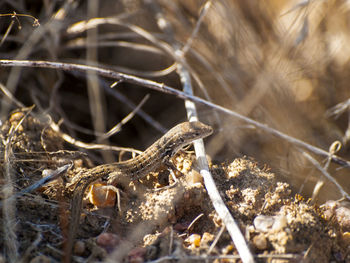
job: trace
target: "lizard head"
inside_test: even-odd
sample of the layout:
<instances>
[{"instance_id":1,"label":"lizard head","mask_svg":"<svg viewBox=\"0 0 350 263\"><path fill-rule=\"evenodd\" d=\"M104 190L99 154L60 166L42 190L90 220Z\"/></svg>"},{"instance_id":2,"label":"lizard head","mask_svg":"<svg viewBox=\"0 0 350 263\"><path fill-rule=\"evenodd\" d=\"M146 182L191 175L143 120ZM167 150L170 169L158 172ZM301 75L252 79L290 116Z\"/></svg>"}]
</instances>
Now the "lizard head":
<instances>
[{"instance_id":1,"label":"lizard head","mask_svg":"<svg viewBox=\"0 0 350 263\"><path fill-rule=\"evenodd\" d=\"M185 146L189 145L191 143L195 140L204 138L212 134L213 130L211 127L198 121L193 122L184 122L177 125L170 130L162 139L164 140L162 144L166 146L167 151L166 155L172 156Z\"/></svg>"},{"instance_id":2,"label":"lizard head","mask_svg":"<svg viewBox=\"0 0 350 263\"><path fill-rule=\"evenodd\" d=\"M185 144L186 143L190 143L195 140L198 139L204 138L212 134L213 130L211 126L202 123L198 121L193 121L195 122L185 122L176 126L175 127L175 128L179 126L181 127L182 133L182 138Z\"/></svg>"},{"instance_id":3,"label":"lizard head","mask_svg":"<svg viewBox=\"0 0 350 263\"><path fill-rule=\"evenodd\" d=\"M154 151L159 151L158 159L168 159L175 155L179 150L186 146L190 144L195 140L199 139L204 138L212 134L213 130L211 127L198 121L193 122L184 122L177 125L171 129L161 138L146 150L148 154L153 156L155 155Z\"/></svg>"}]
</instances>

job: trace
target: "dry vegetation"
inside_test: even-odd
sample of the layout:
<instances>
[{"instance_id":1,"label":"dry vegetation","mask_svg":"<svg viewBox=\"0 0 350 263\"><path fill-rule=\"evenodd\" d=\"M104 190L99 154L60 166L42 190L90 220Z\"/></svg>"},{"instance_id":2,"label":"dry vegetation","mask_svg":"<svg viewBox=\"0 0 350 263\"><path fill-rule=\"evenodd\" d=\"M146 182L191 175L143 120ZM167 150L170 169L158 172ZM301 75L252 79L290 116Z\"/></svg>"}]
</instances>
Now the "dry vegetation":
<instances>
[{"instance_id":1,"label":"dry vegetation","mask_svg":"<svg viewBox=\"0 0 350 263\"><path fill-rule=\"evenodd\" d=\"M213 106L197 103L200 120L214 128L214 134L205 140L211 171L223 200L238 224L257 262L350 262L349 162L350 112L349 108L350 36L350 4L346 1L273 1L245 0L199 1L129 0L71 1L20 1L0 1L0 122L0 199L0 262L68 262L65 241L68 237L70 202L78 174L99 164L130 158L132 149L143 150L174 125L186 119L186 110L183 99L153 89L165 85L180 90L190 81L179 78L190 74L195 95L232 111L224 111ZM156 171L143 180L120 186L118 202L114 191L101 193L115 196L108 205L100 203L90 188L79 223L72 262L100 261L151 262L187 262L194 261L239 262L238 253L213 206L198 171L194 153L181 152L173 161L179 171L176 187L161 188L172 183L173 178L163 171ZM67 65L47 65L44 61L71 63L94 66L101 71L87 71ZM58 169L64 169L54 179L34 189L27 189ZM38 63L19 66L21 60L42 61ZM103 74L102 68L128 75Z\"/></svg>"}]
</instances>

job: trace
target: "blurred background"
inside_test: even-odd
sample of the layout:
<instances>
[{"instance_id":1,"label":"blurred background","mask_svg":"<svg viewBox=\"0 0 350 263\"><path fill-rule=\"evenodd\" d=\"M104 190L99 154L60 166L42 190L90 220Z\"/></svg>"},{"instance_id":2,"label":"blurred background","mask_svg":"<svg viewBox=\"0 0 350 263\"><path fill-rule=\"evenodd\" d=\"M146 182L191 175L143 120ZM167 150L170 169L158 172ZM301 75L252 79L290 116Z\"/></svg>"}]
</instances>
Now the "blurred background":
<instances>
[{"instance_id":1,"label":"blurred background","mask_svg":"<svg viewBox=\"0 0 350 263\"><path fill-rule=\"evenodd\" d=\"M182 86L176 67L176 57L179 51L183 52L183 62L191 75L195 95L206 99L327 151L336 140L343 144L337 155L349 160L349 128L350 32L350 3L344 0L324 1L263 1L259 0L217 1L111 0L97 1L51 0L33 1L18 0L14 1L0 1L0 25L1 35L0 58L56 61L98 66L156 81L181 90ZM113 80L90 74L38 68L0 67L0 83L18 100L27 106L36 105L34 112L49 114L56 123L60 122L61 130L84 142L106 143L143 150L168 129L187 118L183 100L139 86L121 82L112 89ZM267 166L282 180L290 183L295 192L310 198L317 181L323 176L302 154L303 150L285 141L230 116L199 104L198 109L201 121L215 127L215 134L206 140L208 153L215 162L232 161L235 157L248 156L258 161L261 167ZM346 190L350 191L349 169L331 163L327 170ZM101 136L128 115L148 94L147 99L135 116L123 126L120 132L107 140ZM316 200L320 203L330 199L338 199L342 196L334 185L327 180ZM10 111L18 107L1 91L0 100L0 117L2 121L6 120ZM115 155L105 153L96 157L96 162L108 162L118 159ZM326 159L310 153L324 166ZM36 25L36 18L41 25Z\"/></svg>"}]
</instances>

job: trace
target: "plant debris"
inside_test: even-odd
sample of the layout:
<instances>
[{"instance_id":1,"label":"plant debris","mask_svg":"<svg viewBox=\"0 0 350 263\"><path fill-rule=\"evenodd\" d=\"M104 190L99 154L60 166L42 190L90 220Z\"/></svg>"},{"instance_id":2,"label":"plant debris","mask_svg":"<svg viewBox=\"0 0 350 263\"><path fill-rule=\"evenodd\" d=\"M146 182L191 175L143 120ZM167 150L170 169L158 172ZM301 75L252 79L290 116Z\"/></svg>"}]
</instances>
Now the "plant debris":
<instances>
[{"instance_id":1,"label":"plant debris","mask_svg":"<svg viewBox=\"0 0 350 263\"><path fill-rule=\"evenodd\" d=\"M159 259L177 259L181 262L194 262L204 256L213 259L221 257L235 257L237 253L229 236L225 231L218 237L222 225L201 182L193 183L191 177L195 175L195 159L192 153L183 152L175 157L174 163L182 174L177 174L177 183L173 185L172 179L167 181L173 187L166 187L158 181L158 173L153 173L139 182L130 182L129 186L120 190L120 206L99 207L86 200L78 231L73 260L90 260L101 261L107 258L122 259L126 262L140 262ZM328 203L322 207L317 206L299 196L295 196L287 183L277 181L275 175L265 167L261 168L254 160L244 157L222 164L211 164L211 170L218 188L227 206L239 225L247 240L254 255L264 258L271 258L279 262L290 260L309 262L328 262L332 260L350 260L348 254L349 234L346 207L338 202ZM55 169L72 161L74 165L68 172L33 192L15 198L16 232L18 239L19 253L25 262L35 262L41 256L54 262L59 262L65 253L63 244L67 234L71 193L75 178L81 170L91 168L93 162L85 155L78 151L69 150L59 134L50 129L48 119L25 115L24 110L17 110L11 114L9 118L1 127L1 153L5 150L4 142L11 136L11 152L8 164L2 161L1 178L4 178L5 165L10 165L12 183L16 193L33 184L44 176L42 172L48 169ZM0 219L3 226L6 211L2 210ZM0 239L0 247L6 247L6 240ZM10 134L11 127L17 127L14 133Z\"/></svg>"}]
</instances>

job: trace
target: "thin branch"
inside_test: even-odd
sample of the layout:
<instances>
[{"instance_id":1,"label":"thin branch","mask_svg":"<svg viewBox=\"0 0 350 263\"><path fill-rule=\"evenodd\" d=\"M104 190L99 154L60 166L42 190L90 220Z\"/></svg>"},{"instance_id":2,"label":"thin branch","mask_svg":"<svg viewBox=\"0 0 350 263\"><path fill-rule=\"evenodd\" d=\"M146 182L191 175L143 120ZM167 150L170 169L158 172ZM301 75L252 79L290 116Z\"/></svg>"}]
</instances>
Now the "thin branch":
<instances>
[{"instance_id":1,"label":"thin branch","mask_svg":"<svg viewBox=\"0 0 350 263\"><path fill-rule=\"evenodd\" d=\"M323 168L326 172L328 170L331 160L331 156L338 152L341 148L341 143L338 141L336 141L332 143L332 144L329 148L329 155L325 164ZM313 191L312 198L313 202L314 202L324 184L325 181L324 178L319 178L315 186Z\"/></svg>"},{"instance_id":2,"label":"thin branch","mask_svg":"<svg viewBox=\"0 0 350 263\"><path fill-rule=\"evenodd\" d=\"M241 258L244 263L251 263L255 262L252 253L251 253L243 235L240 230L238 225L226 206L220 195L213 178L210 172L205 150L203 139L194 141L194 146L200 173L204 180L205 187L207 190L208 194L215 209L228 231L235 246ZM193 91L191 81L191 77L186 67L178 62L178 73L183 86L183 89L185 93L193 96ZM198 116L195 103L189 99L185 100L185 105L189 121L198 121ZM189 48L192 37L194 37L199 29L200 25L203 20L203 14L198 21L193 33L187 44ZM174 52L179 56L178 61L184 61L183 52ZM209 2L205 3L206 9L210 6Z\"/></svg>"},{"instance_id":3,"label":"thin branch","mask_svg":"<svg viewBox=\"0 0 350 263\"><path fill-rule=\"evenodd\" d=\"M329 156L329 152L307 143L301 140L285 134L266 125L244 116L236 112L226 108L193 95L187 94L164 84L130 75L117 72L114 71L90 66L66 63L43 61L13 60L0 60L0 66L11 66L34 67L58 69L69 71L77 71L81 72L90 71L94 71L102 76L138 85L169 94L174 95L182 99L187 99L200 104L205 105L219 111L234 117L254 126L266 132L283 139L295 145L322 156L327 157ZM331 158L333 162L344 166L350 169L350 162L334 154Z\"/></svg>"},{"instance_id":4,"label":"thin branch","mask_svg":"<svg viewBox=\"0 0 350 263\"><path fill-rule=\"evenodd\" d=\"M208 194L215 209L222 221L226 227L237 250L242 259L243 262L254 262L254 259L242 234L237 224L223 201L217 188L214 180L209 170L208 162L206 156L204 144L202 139L194 141L194 146L196 154L198 165L200 169L200 173L204 180L205 187L207 190ZM188 71L184 70L179 63L179 70L181 78L184 88L184 92L188 94L193 94L192 89L190 78ZM198 120L196 108L194 102L186 99L185 104L187 111L189 121L196 121Z\"/></svg>"},{"instance_id":5,"label":"thin branch","mask_svg":"<svg viewBox=\"0 0 350 263\"><path fill-rule=\"evenodd\" d=\"M248 247L240 230L222 199L216 186L212 176L210 173L205 151L204 143L202 139L194 141L194 145L197 161L200 171L200 173L204 179L205 187L216 211L225 225L241 257L243 262L254 262L254 258L250 252ZM172 54L177 63L177 71L180 77L180 80L183 86L183 90L185 94L193 95L190 71L191 69L188 65L185 58L185 54L191 46L194 37L196 36L201 25L204 17L210 5L210 0L204 6L204 7L194 29L183 50L180 50L177 44L173 40L172 50L167 49L169 54ZM187 113L188 121L198 121L198 116L195 103L192 101L187 99L185 102L185 106ZM163 21L158 21L158 25L163 25L163 30L168 33L169 38L174 40L172 31L173 32L170 22L169 24L158 8L154 8L158 11L156 17ZM204 93L207 94L206 90L203 89ZM169 45L162 45L167 47ZM199 80L198 83L202 83Z\"/></svg>"},{"instance_id":6,"label":"thin branch","mask_svg":"<svg viewBox=\"0 0 350 263\"><path fill-rule=\"evenodd\" d=\"M100 139L106 139L112 136L116 133L120 131L123 125L124 125L134 117L135 115L149 98L149 94L147 94L135 108L125 117L116 125L106 133L100 137L102 138Z\"/></svg>"},{"instance_id":7,"label":"thin branch","mask_svg":"<svg viewBox=\"0 0 350 263\"><path fill-rule=\"evenodd\" d=\"M124 95L116 90L111 89L108 84L108 88L107 89L105 84L103 87L107 93L123 103L128 107L132 109L136 108L136 104L135 104ZM139 110L138 110L136 114L138 115L142 118L157 130L161 132L162 133L166 133L167 129L161 124L148 114L141 109ZM103 80L103 84L108 81Z\"/></svg>"},{"instance_id":8,"label":"thin branch","mask_svg":"<svg viewBox=\"0 0 350 263\"><path fill-rule=\"evenodd\" d=\"M220 238L224 232L226 228L225 226L222 226L220 229L219 233L216 236L214 240L210 246L207 252L207 254L211 254L212 251L216 245Z\"/></svg>"},{"instance_id":9,"label":"thin branch","mask_svg":"<svg viewBox=\"0 0 350 263\"><path fill-rule=\"evenodd\" d=\"M143 152L130 148L114 146L107 145L101 144L86 143L75 139L69 135L65 133L61 132L59 127L56 123L52 122L51 121L50 126L51 128L60 135L62 139L69 143L78 147L79 147L87 149L99 149L106 150L121 151L125 151L139 154Z\"/></svg>"},{"instance_id":10,"label":"thin branch","mask_svg":"<svg viewBox=\"0 0 350 263\"><path fill-rule=\"evenodd\" d=\"M206 16L211 5L211 1L207 1L202 7L200 11L199 17L196 23L196 25L190 36L187 40L185 45L182 49L183 54L185 55L191 47L194 39L197 37L200 27L202 24L204 17Z\"/></svg>"},{"instance_id":11,"label":"thin branch","mask_svg":"<svg viewBox=\"0 0 350 263\"><path fill-rule=\"evenodd\" d=\"M321 166L311 155L305 152L301 153L319 170L322 174L323 175L336 186L341 193L343 197L348 198L346 199L350 200L350 196L349 195L335 179L322 167Z\"/></svg>"}]
</instances>

